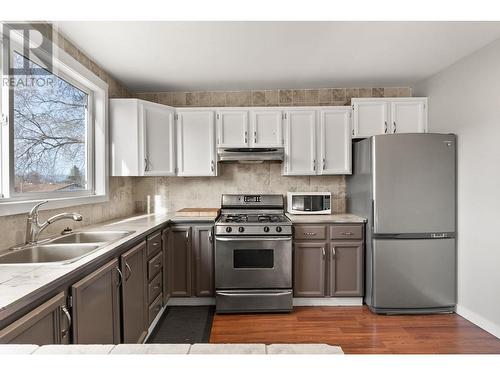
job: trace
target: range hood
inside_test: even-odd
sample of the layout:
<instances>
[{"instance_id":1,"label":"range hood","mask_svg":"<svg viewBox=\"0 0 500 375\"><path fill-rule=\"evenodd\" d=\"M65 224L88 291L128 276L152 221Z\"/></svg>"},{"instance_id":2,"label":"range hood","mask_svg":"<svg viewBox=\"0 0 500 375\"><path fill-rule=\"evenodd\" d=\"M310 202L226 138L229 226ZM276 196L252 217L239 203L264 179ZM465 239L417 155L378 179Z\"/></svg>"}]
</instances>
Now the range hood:
<instances>
[{"instance_id":1,"label":"range hood","mask_svg":"<svg viewBox=\"0 0 500 375\"><path fill-rule=\"evenodd\" d=\"M268 148L222 148L218 149L218 157L219 161L224 162L254 162L273 161L277 161L282 162L284 158L284 147L270 147Z\"/></svg>"}]
</instances>

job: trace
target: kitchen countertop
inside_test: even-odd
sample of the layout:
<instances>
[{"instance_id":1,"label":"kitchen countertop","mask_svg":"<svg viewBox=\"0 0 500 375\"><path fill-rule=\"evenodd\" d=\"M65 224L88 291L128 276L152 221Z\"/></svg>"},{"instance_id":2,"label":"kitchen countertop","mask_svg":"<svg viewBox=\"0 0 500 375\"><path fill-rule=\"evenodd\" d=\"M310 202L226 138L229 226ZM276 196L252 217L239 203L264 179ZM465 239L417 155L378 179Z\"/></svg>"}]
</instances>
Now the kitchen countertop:
<instances>
[{"instance_id":1,"label":"kitchen countertop","mask_svg":"<svg viewBox=\"0 0 500 375\"><path fill-rule=\"evenodd\" d=\"M49 263L41 264L0 264L0 321L20 308L31 302L34 296L49 288L57 287L58 280L66 276L75 275L86 266L100 258L105 258L109 253L128 242L132 243L137 237L146 235L170 223L200 222L215 221L216 217L179 217L168 213L166 214L148 214L124 218L80 228L76 231L97 230L123 230L135 232L119 240L109 244L90 254L72 263L66 264Z\"/></svg>"},{"instance_id":2,"label":"kitchen countertop","mask_svg":"<svg viewBox=\"0 0 500 375\"><path fill-rule=\"evenodd\" d=\"M286 216L295 224L320 223L364 223L367 221L365 218L355 215L346 213L342 214L322 215L324 214L299 215L295 215L287 213L286 212Z\"/></svg>"}]
</instances>

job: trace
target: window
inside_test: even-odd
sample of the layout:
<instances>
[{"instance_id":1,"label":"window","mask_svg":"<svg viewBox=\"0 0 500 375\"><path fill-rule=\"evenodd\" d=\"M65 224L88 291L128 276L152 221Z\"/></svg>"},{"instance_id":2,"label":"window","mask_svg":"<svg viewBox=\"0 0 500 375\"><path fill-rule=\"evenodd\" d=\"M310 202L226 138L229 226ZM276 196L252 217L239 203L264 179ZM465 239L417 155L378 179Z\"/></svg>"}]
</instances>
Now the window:
<instances>
[{"instance_id":1,"label":"window","mask_svg":"<svg viewBox=\"0 0 500 375\"><path fill-rule=\"evenodd\" d=\"M87 151L89 143L88 135L89 123L88 107L89 93L53 74L49 74L41 80L44 84L25 85L19 83L28 81L31 72L42 67L14 51L13 60L14 67L22 71L23 66L29 66L27 74L14 76L16 84L12 87L13 109L12 125L13 131L14 181L12 195L23 195L33 193L46 193L50 192L92 190L92 180L87 167L92 164L92 156Z\"/></svg>"},{"instance_id":2,"label":"window","mask_svg":"<svg viewBox=\"0 0 500 375\"><path fill-rule=\"evenodd\" d=\"M107 100L107 84L71 57L53 45L54 54L30 53L23 47L22 39L16 40L11 39L9 49L2 48L1 62L4 67L2 71L1 110L3 123L0 134L0 216L28 211L36 201L49 200L46 208L57 208L81 204L102 202L108 199ZM14 69L13 75L5 75L5 64ZM46 64L47 56L51 58L51 64Z\"/></svg>"}]
</instances>

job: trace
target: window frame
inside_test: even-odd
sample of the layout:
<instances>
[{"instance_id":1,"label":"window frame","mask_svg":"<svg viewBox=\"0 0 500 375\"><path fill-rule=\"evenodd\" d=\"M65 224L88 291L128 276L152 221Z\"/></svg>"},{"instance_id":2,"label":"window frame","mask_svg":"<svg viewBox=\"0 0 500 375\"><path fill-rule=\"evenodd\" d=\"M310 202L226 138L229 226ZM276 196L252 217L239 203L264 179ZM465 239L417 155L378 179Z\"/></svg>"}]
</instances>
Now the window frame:
<instances>
[{"instance_id":1,"label":"window frame","mask_svg":"<svg viewBox=\"0 0 500 375\"><path fill-rule=\"evenodd\" d=\"M0 138L1 149L0 156L0 216L26 212L36 203L42 200L48 200L47 204L43 206L45 209L66 207L84 204L105 202L109 200L108 139L108 85L101 79L57 46L56 42L52 44L52 66L51 73L88 94L86 137L86 168L87 190L22 193L14 193L14 134L12 121L13 117L13 88L3 83L4 78L2 69L2 86L0 94L0 112L7 121L1 125ZM22 45L22 35L11 31L9 56L1 56L2 65L11 64L13 51L24 56ZM42 51L34 57L32 52L27 58L34 62L43 66L48 53Z\"/></svg>"}]
</instances>

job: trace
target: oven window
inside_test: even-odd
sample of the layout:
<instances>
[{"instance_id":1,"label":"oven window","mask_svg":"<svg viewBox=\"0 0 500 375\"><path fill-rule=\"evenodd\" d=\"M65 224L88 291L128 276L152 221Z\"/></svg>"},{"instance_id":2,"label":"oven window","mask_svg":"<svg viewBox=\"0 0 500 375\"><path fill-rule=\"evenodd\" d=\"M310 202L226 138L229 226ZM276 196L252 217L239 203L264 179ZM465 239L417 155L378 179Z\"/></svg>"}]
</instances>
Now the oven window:
<instances>
[{"instance_id":1,"label":"oven window","mask_svg":"<svg viewBox=\"0 0 500 375\"><path fill-rule=\"evenodd\" d=\"M242 268L274 268L274 251L271 249L235 249L233 255L233 266L235 269Z\"/></svg>"}]
</instances>

